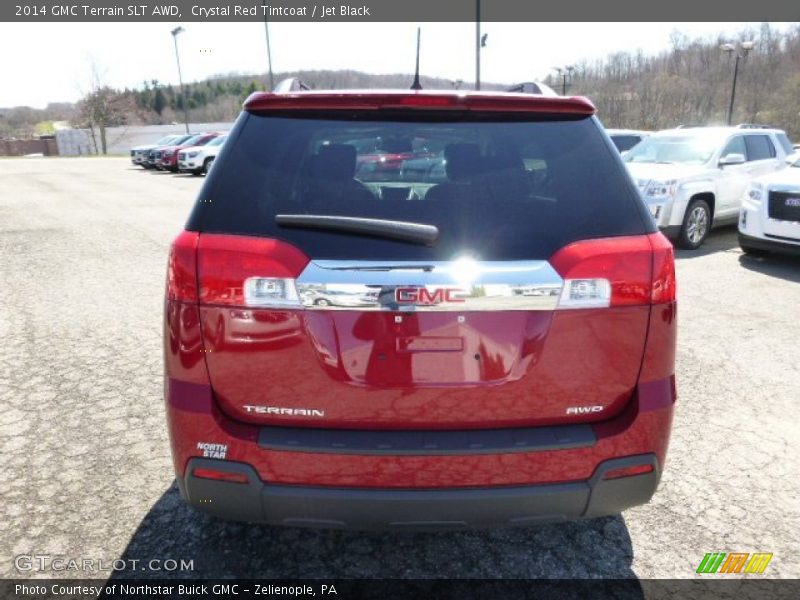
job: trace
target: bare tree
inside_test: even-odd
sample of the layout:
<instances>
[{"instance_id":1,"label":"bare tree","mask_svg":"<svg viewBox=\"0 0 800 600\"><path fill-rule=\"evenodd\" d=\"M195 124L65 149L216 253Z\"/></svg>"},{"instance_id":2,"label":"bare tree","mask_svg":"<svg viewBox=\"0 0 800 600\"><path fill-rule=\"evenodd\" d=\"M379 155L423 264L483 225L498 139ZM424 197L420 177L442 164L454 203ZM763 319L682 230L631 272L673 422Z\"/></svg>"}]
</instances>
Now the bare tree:
<instances>
[{"instance_id":1,"label":"bare tree","mask_svg":"<svg viewBox=\"0 0 800 600\"><path fill-rule=\"evenodd\" d=\"M130 93L117 91L105 83L101 74L93 62L91 68L91 85L90 89L77 104L77 116L75 120L75 125L90 129L96 153L107 154L107 128L125 124L128 115L133 114L135 107L135 102ZM100 141L99 149L96 136L99 132Z\"/></svg>"},{"instance_id":2,"label":"bare tree","mask_svg":"<svg viewBox=\"0 0 800 600\"><path fill-rule=\"evenodd\" d=\"M723 42L753 40L756 46L740 65L734 116L734 120L770 124L786 129L791 136L800 137L800 105L797 100L800 68L800 25L781 32L765 23L758 30L748 29L715 38L690 39L679 31L672 32L669 49L657 55L644 55L641 51L621 52L585 64L580 77L575 78L573 92L590 97L597 106L600 117L607 126L655 129L672 127L682 124L707 125L724 123L731 94L733 65L729 56L719 50Z\"/></svg>"}]
</instances>

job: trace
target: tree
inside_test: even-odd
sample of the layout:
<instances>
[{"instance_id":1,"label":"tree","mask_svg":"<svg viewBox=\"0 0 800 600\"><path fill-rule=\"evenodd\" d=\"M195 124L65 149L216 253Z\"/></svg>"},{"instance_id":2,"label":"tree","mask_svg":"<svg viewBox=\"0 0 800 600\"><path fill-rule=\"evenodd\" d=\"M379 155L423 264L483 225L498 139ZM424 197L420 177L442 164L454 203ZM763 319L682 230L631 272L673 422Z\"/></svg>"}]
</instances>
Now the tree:
<instances>
[{"instance_id":1,"label":"tree","mask_svg":"<svg viewBox=\"0 0 800 600\"><path fill-rule=\"evenodd\" d=\"M77 116L72 120L77 126L89 128L96 151L107 155L107 146L106 131L108 127L125 124L128 116L134 112L136 105L133 93L128 91L121 92L110 87L103 81L103 77L93 62L91 67L90 90L77 102ZM99 132L100 140L99 149L95 132Z\"/></svg>"},{"instance_id":2,"label":"tree","mask_svg":"<svg viewBox=\"0 0 800 600\"><path fill-rule=\"evenodd\" d=\"M153 101L153 109L160 117L163 111L167 104L167 101L163 92L161 88L156 88L156 89Z\"/></svg>"},{"instance_id":3,"label":"tree","mask_svg":"<svg viewBox=\"0 0 800 600\"><path fill-rule=\"evenodd\" d=\"M108 127L116 126L125 124L127 115L133 111L133 102L130 94L121 93L108 86L103 86L92 91L81 99L78 103L78 118L79 124L90 129L93 139L95 135L95 131L99 131L100 141L99 151L107 155L107 142L106 131ZM97 144L95 139L95 146L97 150Z\"/></svg>"}]
</instances>

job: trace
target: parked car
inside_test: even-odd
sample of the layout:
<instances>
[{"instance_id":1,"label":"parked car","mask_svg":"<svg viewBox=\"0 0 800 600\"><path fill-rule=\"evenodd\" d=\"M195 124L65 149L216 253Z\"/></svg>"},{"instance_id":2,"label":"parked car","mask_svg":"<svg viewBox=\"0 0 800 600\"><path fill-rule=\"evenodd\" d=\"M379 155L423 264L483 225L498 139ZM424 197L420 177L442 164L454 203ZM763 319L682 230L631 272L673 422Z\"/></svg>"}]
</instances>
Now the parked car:
<instances>
[{"instance_id":1,"label":"parked car","mask_svg":"<svg viewBox=\"0 0 800 600\"><path fill-rule=\"evenodd\" d=\"M626 152L648 136L650 135L650 132L638 130L622 129L606 129L606 132L609 136L619 152L622 153Z\"/></svg>"},{"instance_id":2,"label":"parked car","mask_svg":"<svg viewBox=\"0 0 800 600\"><path fill-rule=\"evenodd\" d=\"M193 146L185 148L179 151L177 155L178 167L178 171L198 175L207 173L228 135L222 134L210 140L204 145Z\"/></svg>"},{"instance_id":3,"label":"parked car","mask_svg":"<svg viewBox=\"0 0 800 600\"><path fill-rule=\"evenodd\" d=\"M166 146L156 149L155 163L157 168L174 172L178 172L178 153L183 150L193 147L197 147L204 146L222 134L214 132L207 132L194 135L186 139L179 143Z\"/></svg>"},{"instance_id":4,"label":"parked car","mask_svg":"<svg viewBox=\"0 0 800 600\"><path fill-rule=\"evenodd\" d=\"M378 298L378 291L371 290L365 286L363 288L354 290L320 289L309 289L301 298L301 302L305 306L330 307L328 306L350 307L373 306Z\"/></svg>"},{"instance_id":5,"label":"parked car","mask_svg":"<svg viewBox=\"0 0 800 600\"><path fill-rule=\"evenodd\" d=\"M792 146L783 131L773 129L729 127L692 127L661 131L650 136L627 152L623 158L653 217L663 232L684 248L695 249L702 245L711 228L715 226L734 223L738 217L742 196L752 178L780 169Z\"/></svg>"},{"instance_id":6,"label":"parked car","mask_svg":"<svg viewBox=\"0 0 800 600\"><path fill-rule=\"evenodd\" d=\"M145 168L151 168L147 161L149 153L153 149L158 147L181 142L190 136L178 135L168 135L156 141L154 144L142 145L131 148L130 152L131 156L131 162L135 165L141 166Z\"/></svg>"},{"instance_id":7,"label":"parked car","mask_svg":"<svg viewBox=\"0 0 800 600\"><path fill-rule=\"evenodd\" d=\"M176 477L183 498L197 509L220 517L289 526L409 529L532 524L613 514L651 499L663 472L675 401L676 288L672 245L658 230L620 160L613 156L592 104L584 98L502 93L305 91L252 94L203 185L185 228L171 244L166 289L165 399ZM431 147L442 147L446 177L379 172L356 176L362 139L428 139ZM202 352L179 341L201 338ZM252 344L279 334L281 343ZM410 193L382 195L387 187Z\"/></svg>"},{"instance_id":8,"label":"parked car","mask_svg":"<svg viewBox=\"0 0 800 600\"><path fill-rule=\"evenodd\" d=\"M786 158L788 168L756 178L752 181L743 197L738 226L739 246L747 253L754 254L773 252L800 256L800 153L795 153Z\"/></svg>"}]
</instances>

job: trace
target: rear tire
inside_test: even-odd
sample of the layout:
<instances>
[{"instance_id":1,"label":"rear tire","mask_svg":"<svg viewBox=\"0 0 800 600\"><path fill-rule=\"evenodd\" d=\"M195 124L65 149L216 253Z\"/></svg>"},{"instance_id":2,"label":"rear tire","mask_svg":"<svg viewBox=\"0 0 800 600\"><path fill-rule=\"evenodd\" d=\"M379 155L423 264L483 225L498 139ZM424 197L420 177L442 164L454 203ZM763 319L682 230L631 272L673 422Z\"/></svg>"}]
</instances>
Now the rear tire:
<instances>
[{"instance_id":1,"label":"rear tire","mask_svg":"<svg viewBox=\"0 0 800 600\"><path fill-rule=\"evenodd\" d=\"M677 241L679 247L686 249L695 250L701 246L709 233L711 227L712 217L710 208L707 202L701 199L696 199L690 202L687 208Z\"/></svg>"}]
</instances>

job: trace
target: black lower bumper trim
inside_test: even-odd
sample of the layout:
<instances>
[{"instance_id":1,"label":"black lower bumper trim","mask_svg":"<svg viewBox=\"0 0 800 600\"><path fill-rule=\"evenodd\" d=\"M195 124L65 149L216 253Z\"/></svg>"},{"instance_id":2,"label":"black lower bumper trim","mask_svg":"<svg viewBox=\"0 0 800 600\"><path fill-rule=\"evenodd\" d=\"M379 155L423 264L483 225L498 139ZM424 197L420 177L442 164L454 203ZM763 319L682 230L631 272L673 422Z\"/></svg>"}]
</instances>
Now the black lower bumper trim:
<instances>
[{"instance_id":1,"label":"black lower bumper trim","mask_svg":"<svg viewBox=\"0 0 800 600\"><path fill-rule=\"evenodd\" d=\"M609 515L648 501L658 486L659 472L656 456L648 454L609 460L600 464L591 479L585 481L556 484L480 488L399 490L391 489L313 487L263 483L251 466L241 463L201 458L190 459L181 490L189 503L202 511L224 518L277 525L324 528L381 529L453 529L527 525ZM247 477L247 484L197 477L194 473L199 467ZM603 479L610 470L651 464L652 472L615 479Z\"/></svg>"},{"instance_id":2,"label":"black lower bumper trim","mask_svg":"<svg viewBox=\"0 0 800 600\"><path fill-rule=\"evenodd\" d=\"M261 428L258 443L261 448L272 450L301 452L370 455L437 455L502 454L506 453L559 450L592 446L597 441L590 424L563 426L477 430L441 431L390 431L314 429L270 426Z\"/></svg>"},{"instance_id":3,"label":"black lower bumper trim","mask_svg":"<svg viewBox=\"0 0 800 600\"><path fill-rule=\"evenodd\" d=\"M748 236L739 232L738 237L740 246L744 249L751 249L777 253L792 256L800 256L800 243L796 244L788 243L779 240L781 238L771 239L766 239Z\"/></svg>"}]
</instances>

